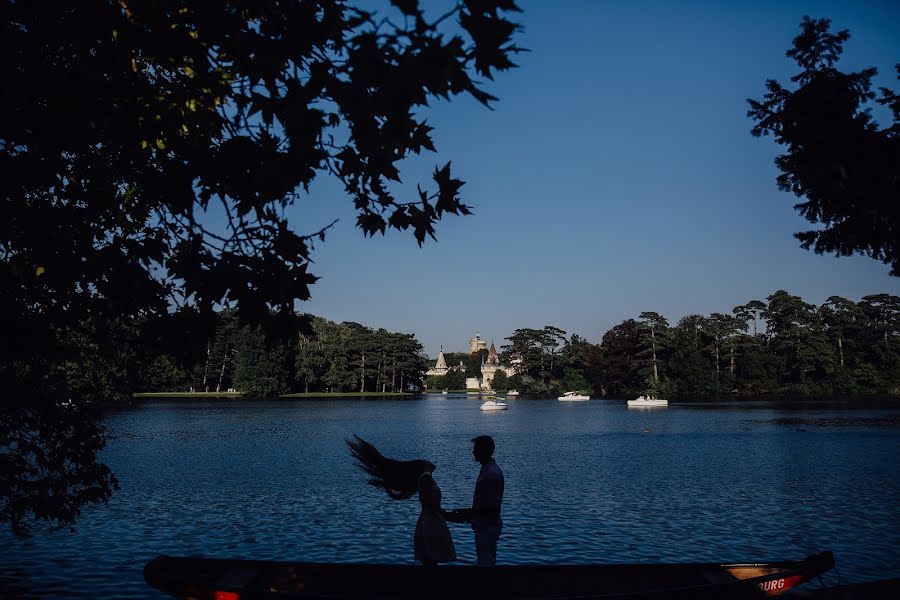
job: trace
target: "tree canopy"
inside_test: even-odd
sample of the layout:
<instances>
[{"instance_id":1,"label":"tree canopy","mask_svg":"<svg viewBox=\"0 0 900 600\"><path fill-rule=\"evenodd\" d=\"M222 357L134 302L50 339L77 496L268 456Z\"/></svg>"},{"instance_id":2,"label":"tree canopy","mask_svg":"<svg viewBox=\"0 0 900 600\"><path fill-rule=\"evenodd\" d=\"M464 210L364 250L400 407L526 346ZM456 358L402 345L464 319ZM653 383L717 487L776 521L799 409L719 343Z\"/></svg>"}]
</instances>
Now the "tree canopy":
<instances>
[{"instance_id":1,"label":"tree canopy","mask_svg":"<svg viewBox=\"0 0 900 600\"><path fill-rule=\"evenodd\" d=\"M878 73L874 67L848 73L837 70L836 65L850 36L847 30L831 33L829 20L803 17L801 30L787 56L795 60L800 70L792 79L793 90L772 79L766 81L766 93L762 100L748 100L751 107L748 114L756 123L751 133L756 137L771 135L786 151L775 159L781 173L777 179L779 189L792 192L802 201L794 206L805 219L821 227L794 234L803 248L843 256L862 253L891 266L891 275L900 276L900 113L900 97L890 89L882 88L877 102L893 112L893 124L882 128L872 117L869 103L876 98L871 79ZM900 77L900 63L894 67Z\"/></svg>"},{"instance_id":2,"label":"tree canopy","mask_svg":"<svg viewBox=\"0 0 900 600\"><path fill-rule=\"evenodd\" d=\"M271 307L292 311L295 300L309 298L309 253L314 240L324 240L327 226L288 222L284 211L322 174L338 177L357 210L357 225L369 236L390 228L412 231L420 245L444 214L469 214L458 193L463 182L451 175L449 164L434 170L434 191L419 190L400 198L389 187L401 179L397 164L410 155L434 149L430 126L416 113L433 100L467 93L486 105L495 99L475 82L513 66L515 24L502 15L517 8L512 0L462 1L448 13L429 20L415 1L392 1L399 14L384 16L335 0L306 0L290 2L51 3L4 2L0 47L3 51L0 139L0 167L6 175L0 225L0 278L15 299L10 314L43 311L54 323L76 311L100 309L117 314L166 313L173 304L207 308L232 301L244 316L263 319ZM453 36L444 33L440 25L454 15L460 28Z\"/></svg>"},{"instance_id":3,"label":"tree canopy","mask_svg":"<svg viewBox=\"0 0 900 600\"><path fill-rule=\"evenodd\" d=\"M513 0L461 0L445 14L427 15L415 0L393 0L384 15L338 0L185 2L28 2L0 1L0 112L0 169L5 175L0 208L0 377L7 387L2 403L3 421L0 487L8 501L0 519L22 524L28 509L53 524L71 524L83 502L107 498L114 479L93 461L105 438L96 416L87 406L106 394L125 396L127 388L87 375L91 362L113 366L127 328L137 327L142 344L162 340L190 355L211 338L218 306L234 306L239 322L256 322L290 336L295 332L294 303L309 297L309 257L314 242L324 241L329 224L288 222L286 210L321 176L338 178L357 212L357 224L367 236L388 230L411 231L419 244L435 234L435 224L444 216L471 213L458 194L464 182L451 174L450 164L437 165L430 185L407 191L401 184L400 162L411 155L435 150L430 127L419 113L432 101L468 94L486 106L495 99L478 82L514 66L516 24L504 16L518 10ZM244 333L247 355L236 358L236 378L262 382L251 358L267 357L266 374L276 373L285 357L265 346L257 333ZM75 431L84 442L59 472L33 469L41 444L53 442ZM66 490L72 484L91 491L58 510L38 490ZM180 361L176 353L159 363L159 374L177 372ZM286 384L274 375L262 387L276 391ZM57 403L71 399L83 408L60 411ZM25 435L36 444L17 443Z\"/></svg>"}]
</instances>

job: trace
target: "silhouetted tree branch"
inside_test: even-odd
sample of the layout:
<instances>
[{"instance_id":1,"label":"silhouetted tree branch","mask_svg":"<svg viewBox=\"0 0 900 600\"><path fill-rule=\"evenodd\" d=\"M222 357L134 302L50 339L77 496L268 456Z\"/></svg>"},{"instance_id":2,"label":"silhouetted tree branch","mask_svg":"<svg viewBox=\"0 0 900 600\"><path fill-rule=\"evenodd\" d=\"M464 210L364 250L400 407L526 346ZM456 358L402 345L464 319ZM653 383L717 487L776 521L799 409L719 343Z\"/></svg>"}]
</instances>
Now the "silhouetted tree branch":
<instances>
[{"instance_id":1,"label":"silhouetted tree branch","mask_svg":"<svg viewBox=\"0 0 900 600\"><path fill-rule=\"evenodd\" d=\"M80 436L70 456L101 489L76 501L106 500L112 480L94 463L103 433L94 417L78 411L59 424L43 416L64 398L79 405L128 393L115 377L89 389L78 384L86 364L113 356L116 345L103 321L139 320L148 332L186 350L209 341L216 305L234 306L241 322L259 323L272 330L289 332L295 301L307 299L316 277L307 270L313 241L324 241L327 225L289 223L285 211L321 175L338 177L355 206L358 225L367 236L391 228L411 231L420 245L443 216L471 213L458 195L463 182L451 175L449 164L435 168L432 189L417 188L409 197L396 197L400 160L434 148L430 127L418 113L432 101L468 94L487 106L494 98L475 81L514 66L509 58L519 50L511 40L519 27L503 16L518 9L512 0L463 0L432 21L414 0L395 0L396 21L338 0L267 2L81 2L1 0L0 5L0 170L4 175L0 222L0 377L7 387L3 406L20 411L5 421L0 455L11 508L0 513L19 532L29 507L50 523L71 524L77 512L73 505L45 503L50 488L24 487L42 479L30 470L30 451L14 442L27 434L37 447L70 436ZM439 26L454 16L459 26L448 36Z\"/></svg>"},{"instance_id":2,"label":"silhouetted tree branch","mask_svg":"<svg viewBox=\"0 0 900 600\"><path fill-rule=\"evenodd\" d=\"M751 107L748 114L756 123L752 131L754 136L771 135L786 151L775 159L779 170L778 187L803 199L795 207L805 219L822 227L795 234L803 248L842 256L861 253L891 265L891 275L900 276L900 120L900 103L895 93L883 87L878 102L893 110L893 126L880 129L865 105L877 97L871 88L876 69L870 68L853 73L840 72L835 66L850 35L847 30L830 33L830 20L803 18L800 31L787 55L795 60L802 71L790 79L796 89L787 89L775 80L766 80L767 91L762 100L748 100Z\"/></svg>"}]
</instances>

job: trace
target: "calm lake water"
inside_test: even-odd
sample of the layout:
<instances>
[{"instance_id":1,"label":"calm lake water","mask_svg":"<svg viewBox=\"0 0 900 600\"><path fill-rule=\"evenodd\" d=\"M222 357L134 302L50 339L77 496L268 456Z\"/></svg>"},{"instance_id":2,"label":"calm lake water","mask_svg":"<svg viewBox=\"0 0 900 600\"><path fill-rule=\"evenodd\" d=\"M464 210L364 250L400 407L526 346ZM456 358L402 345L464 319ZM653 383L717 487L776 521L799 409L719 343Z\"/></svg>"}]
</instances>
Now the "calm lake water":
<instances>
[{"instance_id":1,"label":"calm lake water","mask_svg":"<svg viewBox=\"0 0 900 600\"><path fill-rule=\"evenodd\" d=\"M107 425L114 438L102 455L122 483L109 505L89 508L78 523L77 533L42 533L24 542L0 532L0 594L45 597L161 598L142 581L142 565L158 554L333 562L412 562L412 536L418 512L418 500L392 501L364 483L364 475L355 469L342 440L355 432L374 443L387 455L399 458L427 458L438 465L434 476L442 489L445 508L469 506L478 468L471 455L471 437L490 433L497 442L496 458L507 478L498 561L505 564L776 560L799 558L826 549L833 549L843 581L864 581L900 575L900 405L855 408L853 403L674 403L666 409L628 409L622 399L571 403L532 399L510 400L507 412L481 413L478 399L439 396L407 400L350 400L151 402L110 412ZM465 525L451 525L461 563L474 563L473 535Z\"/></svg>"}]
</instances>

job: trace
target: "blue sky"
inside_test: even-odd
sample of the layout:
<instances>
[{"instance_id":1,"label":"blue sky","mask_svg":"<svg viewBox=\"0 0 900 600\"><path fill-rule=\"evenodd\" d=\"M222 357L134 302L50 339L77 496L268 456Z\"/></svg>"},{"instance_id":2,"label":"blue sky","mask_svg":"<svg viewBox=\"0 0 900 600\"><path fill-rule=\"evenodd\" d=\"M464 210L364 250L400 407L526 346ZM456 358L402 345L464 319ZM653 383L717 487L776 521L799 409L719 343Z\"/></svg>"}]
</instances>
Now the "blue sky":
<instances>
[{"instance_id":1,"label":"blue sky","mask_svg":"<svg viewBox=\"0 0 900 600\"><path fill-rule=\"evenodd\" d=\"M597 342L610 327L645 310L655 310L674 322L687 313L729 312L733 307L784 289L816 304L835 294L856 300L869 293L900 293L900 279L889 277L887 267L869 258L820 256L800 248L792 234L810 225L793 211L794 197L775 186L777 146L770 140L751 137L746 98L761 98L767 77L786 82L796 67L785 55L804 15L832 18L832 29L848 28L852 34L839 67L847 71L875 65L880 72L875 84L898 89L892 66L900 60L900 2L522 2L520 44L532 51L518 56L519 68L499 75L484 87L500 99L490 111L468 97L437 103L424 114L433 127L438 152L404 162L403 183L411 200L418 182L428 183L434 167L452 159L453 173L467 182L462 189L463 200L474 207L475 216L446 218L437 228L438 241L418 247L411 235L395 232L367 240L356 227L352 204L333 181L320 181L290 210L291 224L303 234L340 219L314 253L313 272L322 277L300 309L326 318L415 333L428 352L464 350L475 330L500 345L515 328L554 325Z\"/></svg>"}]
</instances>

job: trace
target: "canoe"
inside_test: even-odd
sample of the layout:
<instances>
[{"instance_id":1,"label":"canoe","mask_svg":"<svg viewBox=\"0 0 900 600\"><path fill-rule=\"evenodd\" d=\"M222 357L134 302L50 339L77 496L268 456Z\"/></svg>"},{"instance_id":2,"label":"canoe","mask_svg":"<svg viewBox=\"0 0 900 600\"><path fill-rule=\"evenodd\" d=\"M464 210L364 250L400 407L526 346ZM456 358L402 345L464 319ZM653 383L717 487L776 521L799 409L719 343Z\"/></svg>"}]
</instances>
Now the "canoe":
<instances>
[{"instance_id":1,"label":"canoe","mask_svg":"<svg viewBox=\"0 0 900 600\"><path fill-rule=\"evenodd\" d=\"M405 565L300 563L160 556L148 562L144 569L144 579L153 587L174 597L202 600L311 599L347 600L433 598L549 599L678 598L759 598L782 593L834 567L832 552L826 551L801 561L768 563L724 564L714 563L670 564L548 565L515 565L484 568L451 565L432 567Z\"/></svg>"}]
</instances>

